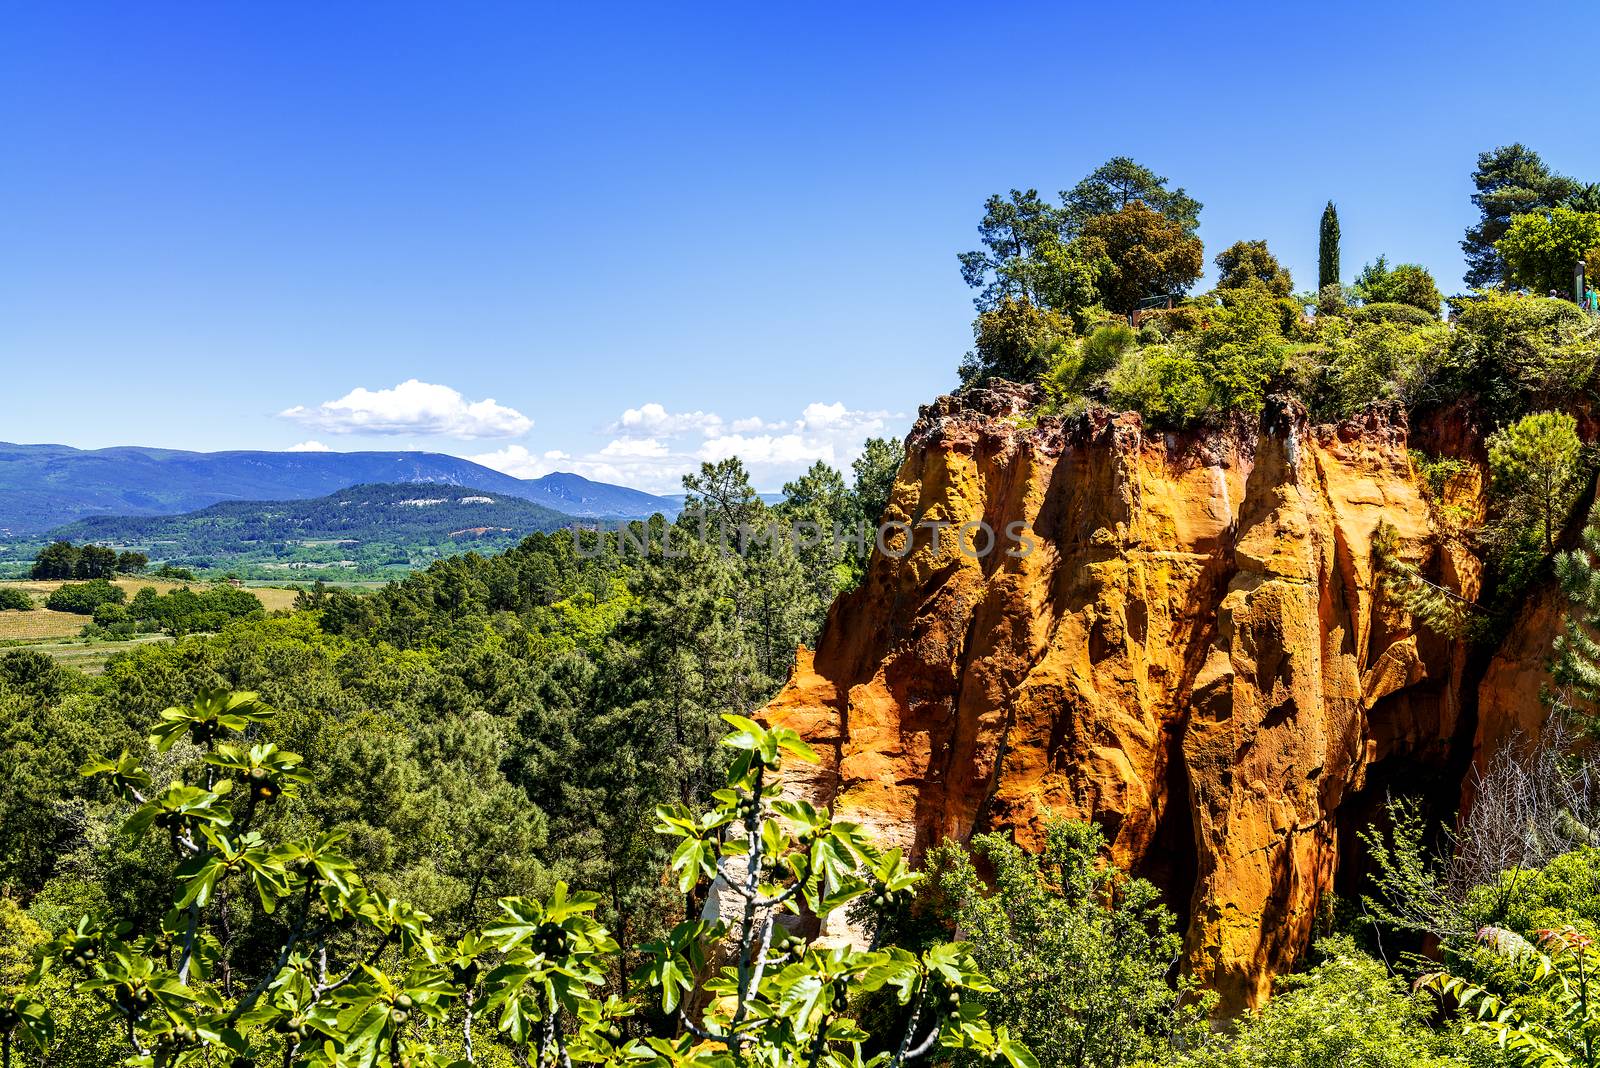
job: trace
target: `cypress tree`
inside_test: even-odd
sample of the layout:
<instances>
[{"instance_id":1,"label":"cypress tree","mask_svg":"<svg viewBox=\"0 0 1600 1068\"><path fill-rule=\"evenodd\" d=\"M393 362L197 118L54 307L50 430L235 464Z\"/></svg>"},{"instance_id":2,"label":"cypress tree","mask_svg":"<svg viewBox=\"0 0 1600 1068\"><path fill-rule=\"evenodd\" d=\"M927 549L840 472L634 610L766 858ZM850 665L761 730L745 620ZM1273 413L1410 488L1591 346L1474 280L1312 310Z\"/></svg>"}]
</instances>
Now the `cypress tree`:
<instances>
[{"instance_id":1,"label":"cypress tree","mask_svg":"<svg viewBox=\"0 0 1600 1068\"><path fill-rule=\"evenodd\" d=\"M1321 218L1319 237L1319 275L1318 288L1340 283L1340 230L1337 211L1331 199L1327 204Z\"/></svg>"}]
</instances>

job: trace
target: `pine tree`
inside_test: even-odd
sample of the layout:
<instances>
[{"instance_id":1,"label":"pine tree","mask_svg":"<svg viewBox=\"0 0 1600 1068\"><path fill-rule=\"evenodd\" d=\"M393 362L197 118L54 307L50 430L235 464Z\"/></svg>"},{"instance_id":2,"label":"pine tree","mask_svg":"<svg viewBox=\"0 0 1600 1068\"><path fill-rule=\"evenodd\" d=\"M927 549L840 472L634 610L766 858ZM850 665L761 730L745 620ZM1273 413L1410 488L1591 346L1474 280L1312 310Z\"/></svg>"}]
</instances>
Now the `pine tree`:
<instances>
[{"instance_id":1,"label":"pine tree","mask_svg":"<svg viewBox=\"0 0 1600 1068\"><path fill-rule=\"evenodd\" d=\"M1319 291L1326 286L1340 284L1340 229L1337 211L1331 199L1327 204L1321 218L1319 233L1319 276L1318 287Z\"/></svg>"},{"instance_id":2,"label":"pine tree","mask_svg":"<svg viewBox=\"0 0 1600 1068\"><path fill-rule=\"evenodd\" d=\"M1560 585L1572 604L1564 623L1564 633L1555 639L1552 676L1559 690L1554 696L1558 705L1569 711L1576 711L1587 730L1592 733L1597 729L1594 713L1600 700L1600 645L1594 637L1600 624L1600 569L1595 562L1600 556L1600 525L1592 518L1584 533L1582 545L1575 551L1558 554L1555 558L1555 569Z\"/></svg>"}]
</instances>

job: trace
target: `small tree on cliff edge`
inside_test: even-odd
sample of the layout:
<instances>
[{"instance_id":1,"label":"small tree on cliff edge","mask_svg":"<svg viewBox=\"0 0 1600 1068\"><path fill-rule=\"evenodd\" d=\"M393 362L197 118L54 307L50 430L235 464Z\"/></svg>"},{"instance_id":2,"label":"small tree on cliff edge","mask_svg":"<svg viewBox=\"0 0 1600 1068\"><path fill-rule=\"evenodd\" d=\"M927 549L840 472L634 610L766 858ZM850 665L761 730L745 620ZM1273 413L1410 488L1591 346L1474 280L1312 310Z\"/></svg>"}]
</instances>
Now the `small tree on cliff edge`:
<instances>
[{"instance_id":1,"label":"small tree on cliff edge","mask_svg":"<svg viewBox=\"0 0 1600 1068\"><path fill-rule=\"evenodd\" d=\"M1336 207L1330 199L1322 214L1319 231L1319 276L1318 287L1319 291L1330 285L1338 285L1340 278L1340 226Z\"/></svg>"},{"instance_id":2,"label":"small tree on cliff edge","mask_svg":"<svg viewBox=\"0 0 1600 1068\"><path fill-rule=\"evenodd\" d=\"M1519 526L1527 522L1542 529L1543 551L1553 550L1555 533L1572 506L1581 450L1574 417L1558 412L1539 412L1528 416L1490 436L1488 440L1490 465L1496 492L1505 510L1504 518Z\"/></svg>"}]
</instances>

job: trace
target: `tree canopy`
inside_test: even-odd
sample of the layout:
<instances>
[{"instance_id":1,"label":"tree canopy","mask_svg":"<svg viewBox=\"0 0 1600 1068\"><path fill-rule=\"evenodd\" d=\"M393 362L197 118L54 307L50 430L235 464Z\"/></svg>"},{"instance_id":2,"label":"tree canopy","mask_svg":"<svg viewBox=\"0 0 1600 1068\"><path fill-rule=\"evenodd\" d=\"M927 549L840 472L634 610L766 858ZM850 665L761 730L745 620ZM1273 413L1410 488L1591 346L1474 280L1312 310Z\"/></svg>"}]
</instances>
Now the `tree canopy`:
<instances>
[{"instance_id":1,"label":"tree canopy","mask_svg":"<svg viewBox=\"0 0 1600 1068\"><path fill-rule=\"evenodd\" d=\"M1506 281L1506 265L1498 246L1516 217L1562 206L1576 196L1586 195L1581 184L1553 172L1538 153L1519 142L1480 153L1472 179L1476 191L1470 199L1480 212L1480 220L1469 229L1460 244L1468 265L1464 280L1470 288L1482 289L1499 285Z\"/></svg>"},{"instance_id":2,"label":"tree canopy","mask_svg":"<svg viewBox=\"0 0 1600 1068\"><path fill-rule=\"evenodd\" d=\"M1099 288L1109 308L1124 313L1133 311L1148 298L1184 293L1199 277L1203 268L1203 247L1199 239L1190 235L1183 225L1135 200L1111 214L1093 216L1083 226L1083 243L1108 263Z\"/></svg>"},{"instance_id":3,"label":"tree canopy","mask_svg":"<svg viewBox=\"0 0 1600 1068\"><path fill-rule=\"evenodd\" d=\"M1600 214L1559 206L1546 211L1519 215L1512 220L1495 247L1504 264L1505 279L1510 285L1523 287L1540 294L1551 292L1565 296L1573 293L1575 269L1590 260L1600 260Z\"/></svg>"},{"instance_id":4,"label":"tree canopy","mask_svg":"<svg viewBox=\"0 0 1600 1068\"><path fill-rule=\"evenodd\" d=\"M1219 271L1218 288L1240 288L1251 286L1261 288L1275 297L1288 297L1294 288L1290 274L1269 250L1264 240L1238 241L1217 255L1214 262Z\"/></svg>"}]
</instances>

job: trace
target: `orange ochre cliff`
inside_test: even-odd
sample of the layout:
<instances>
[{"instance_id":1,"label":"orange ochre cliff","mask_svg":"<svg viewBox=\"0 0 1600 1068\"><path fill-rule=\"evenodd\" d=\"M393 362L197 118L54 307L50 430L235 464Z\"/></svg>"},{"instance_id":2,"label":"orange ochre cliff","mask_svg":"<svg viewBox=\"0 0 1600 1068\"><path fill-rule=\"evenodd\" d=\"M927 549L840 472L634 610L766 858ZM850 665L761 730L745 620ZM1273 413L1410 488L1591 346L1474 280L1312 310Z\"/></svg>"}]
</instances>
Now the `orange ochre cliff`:
<instances>
[{"instance_id":1,"label":"orange ochre cliff","mask_svg":"<svg viewBox=\"0 0 1600 1068\"><path fill-rule=\"evenodd\" d=\"M1135 413L1035 420L1032 390L1001 383L923 408L885 516L886 534L861 586L835 603L814 655L802 649L793 676L762 717L797 730L819 751L820 763L793 771L788 788L863 824L881 840L919 853L940 840L1000 829L1035 847L1053 818L1091 819L1105 829L1116 861L1160 884L1186 927L1186 965L1220 994L1224 1013L1259 1003L1310 942L1317 913L1390 787L1458 796L1470 761L1516 728L1537 729L1544 650L1560 613L1544 604L1494 657L1416 625L1375 574L1374 537L1381 522L1393 526L1400 555L1435 583L1471 601L1479 594L1480 564L1431 506L1409 456L1404 415L1384 411L1335 425L1311 425L1296 401L1273 398L1257 424L1204 433L1146 432ZM1482 508L1475 468L1452 503L1455 514Z\"/></svg>"}]
</instances>

